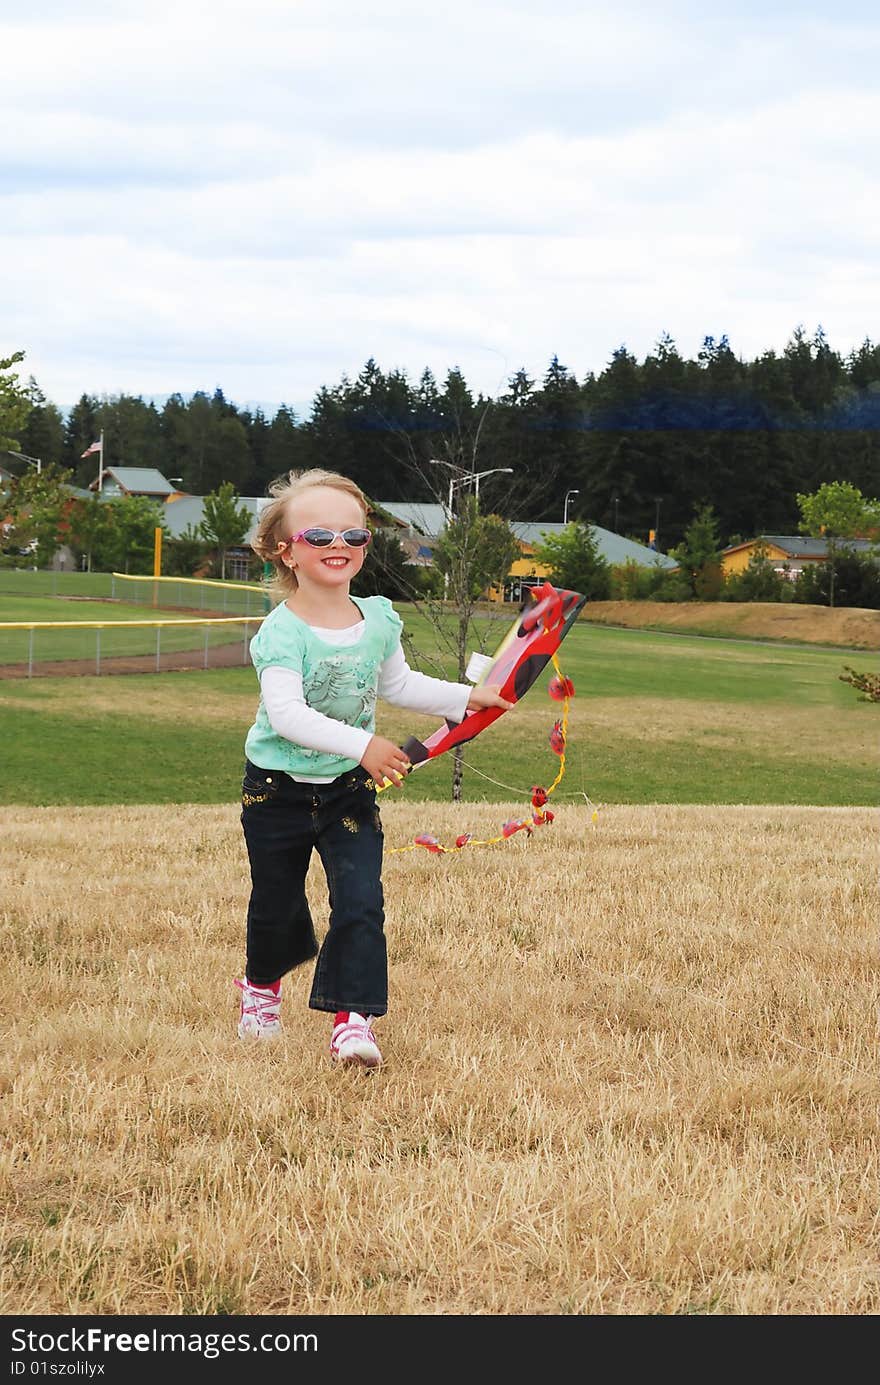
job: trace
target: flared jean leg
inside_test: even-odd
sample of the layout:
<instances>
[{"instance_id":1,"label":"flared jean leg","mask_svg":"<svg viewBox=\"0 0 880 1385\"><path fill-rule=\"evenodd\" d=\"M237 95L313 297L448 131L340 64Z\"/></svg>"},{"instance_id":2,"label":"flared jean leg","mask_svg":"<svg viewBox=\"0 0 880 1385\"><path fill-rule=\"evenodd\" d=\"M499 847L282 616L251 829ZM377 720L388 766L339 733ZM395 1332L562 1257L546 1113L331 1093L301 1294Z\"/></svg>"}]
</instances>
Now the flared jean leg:
<instances>
[{"instance_id":1,"label":"flared jean leg","mask_svg":"<svg viewBox=\"0 0 880 1385\"><path fill-rule=\"evenodd\" d=\"M328 882L331 911L328 930L317 961L309 1007L326 1011L353 1010L373 1016L385 1015L388 1005L387 945L384 930L384 901L381 877L384 840L373 790L361 786L346 805L348 811L323 823L316 842Z\"/></svg>"},{"instance_id":2,"label":"flared jean leg","mask_svg":"<svg viewBox=\"0 0 880 1385\"><path fill-rule=\"evenodd\" d=\"M291 815L277 799L243 808L242 821L250 865L252 886L247 913L247 978L257 984L270 984L294 968L317 957L318 946L305 890L305 882L314 843L313 825L310 816L302 813Z\"/></svg>"}]
</instances>

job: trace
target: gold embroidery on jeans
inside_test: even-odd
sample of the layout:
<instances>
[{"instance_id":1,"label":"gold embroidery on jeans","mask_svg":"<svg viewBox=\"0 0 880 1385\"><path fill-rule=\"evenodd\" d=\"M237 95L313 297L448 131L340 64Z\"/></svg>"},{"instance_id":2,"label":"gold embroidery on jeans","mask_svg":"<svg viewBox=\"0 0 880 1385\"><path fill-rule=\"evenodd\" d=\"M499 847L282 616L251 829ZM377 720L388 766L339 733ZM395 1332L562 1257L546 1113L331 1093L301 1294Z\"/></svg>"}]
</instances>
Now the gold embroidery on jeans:
<instances>
[{"instance_id":1,"label":"gold embroidery on jeans","mask_svg":"<svg viewBox=\"0 0 880 1385\"><path fill-rule=\"evenodd\" d=\"M252 794L243 790L241 800L244 807L251 806L267 801L272 796L269 794Z\"/></svg>"},{"instance_id":2,"label":"gold embroidery on jeans","mask_svg":"<svg viewBox=\"0 0 880 1385\"><path fill-rule=\"evenodd\" d=\"M345 817L341 820L343 825L351 834L357 834L359 830L359 825L352 817Z\"/></svg>"},{"instance_id":3,"label":"gold embroidery on jeans","mask_svg":"<svg viewBox=\"0 0 880 1385\"><path fill-rule=\"evenodd\" d=\"M371 777L367 777L364 782L364 787L371 791L375 791L376 787L375 781Z\"/></svg>"}]
</instances>

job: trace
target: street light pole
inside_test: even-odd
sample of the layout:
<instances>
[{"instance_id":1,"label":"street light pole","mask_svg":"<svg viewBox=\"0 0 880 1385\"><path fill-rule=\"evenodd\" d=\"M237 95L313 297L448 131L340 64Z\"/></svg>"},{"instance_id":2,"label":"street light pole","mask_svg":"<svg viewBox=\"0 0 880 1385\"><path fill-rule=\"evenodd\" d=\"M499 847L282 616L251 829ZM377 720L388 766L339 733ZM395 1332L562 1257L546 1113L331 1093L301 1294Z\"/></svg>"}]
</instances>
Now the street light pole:
<instances>
[{"instance_id":1,"label":"street light pole","mask_svg":"<svg viewBox=\"0 0 880 1385\"><path fill-rule=\"evenodd\" d=\"M473 483L475 500L479 502L479 482L481 478L498 473L505 473L512 474L514 468L508 467L494 468L478 472L467 470L442 459L429 459L429 465L444 465L457 474L450 479L447 506L447 524L452 520L452 502L455 489L464 484Z\"/></svg>"},{"instance_id":2,"label":"street light pole","mask_svg":"<svg viewBox=\"0 0 880 1385\"><path fill-rule=\"evenodd\" d=\"M497 473L503 473L512 474L514 468L506 467L496 468L474 474L475 490L475 497L478 502L479 499L479 482L480 478Z\"/></svg>"},{"instance_id":3,"label":"street light pole","mask_svg":"<svg viewBox=\"0 0 880 1385\"><path fill-rule=\"evenodd\" d=\"M9 449L5 449L6 454L16 458L36 465L36 469L38 476L41 472L41 459L28 456L28 455Z\"/></svg>"},{"instance_id":4,"label":"street light pole","mask_svg":"<svg viewBox=\"0 0 880 1385\"><path fill-rule=\"evenodd\" d=\"M452 509L452 505L454 490L457 483L455 475L450 478L447 503L445 507L446 513L446 522L448 526L451 522L453 513ZM446 467L455 473L462 473L462 469L449 462L444 459L428 459L428 465L441 465Z\"/></svg>"},{"instance_id":5,"label":"street light pole","mask_svg":"<svg viewBox=\"0 0 880 1385\"><path fill-rule=\"evenodd\" d=\"M571 489L566 492L564 504L564 524L567 525L568 521L568 507L569 499L571 496L580 494L578 489Z\"/></svg>"}]
</instances>

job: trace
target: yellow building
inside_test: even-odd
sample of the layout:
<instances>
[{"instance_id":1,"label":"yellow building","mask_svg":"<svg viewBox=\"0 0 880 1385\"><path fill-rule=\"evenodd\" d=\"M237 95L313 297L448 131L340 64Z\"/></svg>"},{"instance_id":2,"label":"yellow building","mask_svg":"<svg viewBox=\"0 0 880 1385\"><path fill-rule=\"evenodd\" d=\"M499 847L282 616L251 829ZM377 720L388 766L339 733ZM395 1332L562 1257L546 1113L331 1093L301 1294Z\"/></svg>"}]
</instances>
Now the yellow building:
<instances>
[{"instance_id":1,"label":"yellow building","mask_svg":"<svg viewBox=\"0 0 880 1385\"><path fill-rule=\"evenodd\" d=\"M549 569L540 563L536 558L533 544L519 540L522 556L514 561L510 568L507 581L503 586L496 584L490 585L487 593L489 601L500 602L504 600L519 601L524 595L525 588L532 586L539 585L550 576Z\"/></svg>"},{"instance_id":2,"label":"yellow building","mask_svg":"<svg viewBox=\"0 0 880 1385\"><path fill-rule=\"evenodd\" d=\"M827 545L825 540L810 537L782 535L762 535L754 539L724 549L721 556L722 573L726 577L740 574L748 568L750 560L761 545L766 551L767 557L776 572L787 576L794 580L805 567L811 567L827 560ZM845 547L861 553L869 552L874 548L870 541L863 539L846 540Z\"/></svg>"}]
</instances>

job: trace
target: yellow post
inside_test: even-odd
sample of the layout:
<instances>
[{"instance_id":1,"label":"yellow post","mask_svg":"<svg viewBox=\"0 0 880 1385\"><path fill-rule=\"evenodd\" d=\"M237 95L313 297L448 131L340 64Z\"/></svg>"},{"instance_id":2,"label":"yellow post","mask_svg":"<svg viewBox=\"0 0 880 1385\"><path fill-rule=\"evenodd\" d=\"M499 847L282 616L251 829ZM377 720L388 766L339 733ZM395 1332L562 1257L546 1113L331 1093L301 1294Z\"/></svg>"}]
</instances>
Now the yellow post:
<instances>
[{"instance_id":1,"label":"yellow post","mask_svg":"<svg viewBox=\"0 0 880 1385\"><path fill-rule=\"evenodd\" d=\"M154 530L154 563L153 576L158 578L161 574L162 532L162 528L157 526ZM156 607L158 603L158 586L154 582L153 593L153 606Z\"/></svg>"}]
</instances>

